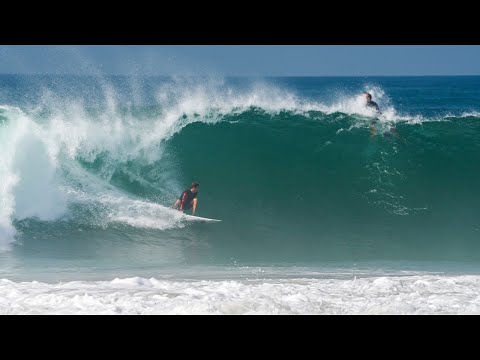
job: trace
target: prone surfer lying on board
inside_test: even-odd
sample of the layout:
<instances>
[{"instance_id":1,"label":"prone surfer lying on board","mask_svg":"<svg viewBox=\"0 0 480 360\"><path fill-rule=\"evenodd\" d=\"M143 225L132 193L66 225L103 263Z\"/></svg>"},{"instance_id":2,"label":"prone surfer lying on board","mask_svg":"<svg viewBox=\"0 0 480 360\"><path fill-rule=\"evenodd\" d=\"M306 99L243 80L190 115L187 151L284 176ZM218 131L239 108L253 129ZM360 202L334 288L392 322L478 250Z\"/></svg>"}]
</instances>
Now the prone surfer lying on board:
<instances>
[{"instance_id":1,"label":"prone surfer lying on board","mask_svg":"<svg viewBox=\"0 0 480 360\"><path fill-rule=\"evenodd\" d=\"M193 182L190 189L185 190L182 194L179 199L177 199L175 203L172 207L181 211L188 210L193 207L192 211L192 215L195 215L198 199L197 199L199 183Z\"/></svg>"}]
</instances>

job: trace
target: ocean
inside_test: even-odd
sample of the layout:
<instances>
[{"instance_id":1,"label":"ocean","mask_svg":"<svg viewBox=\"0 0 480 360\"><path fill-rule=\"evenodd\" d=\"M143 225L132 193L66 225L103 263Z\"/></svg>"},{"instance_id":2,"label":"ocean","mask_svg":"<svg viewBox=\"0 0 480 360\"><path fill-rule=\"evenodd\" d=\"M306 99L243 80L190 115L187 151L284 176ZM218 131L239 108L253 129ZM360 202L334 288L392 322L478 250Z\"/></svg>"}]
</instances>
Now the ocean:
<instances>
[{"instance_id":1,"label":"ocean","mask_svg":"<svg viewBox=\"0 0 480 360\"><path fill-rule=\"evenodd\" d=\"M480 314L480 77L283 77L261 78L92 76L50 75L0 75L0 314ZM219 223L195 222L170 207L193 180L200 183L196 216L223 220ZM369 91L383 112L378 117L365 107L361 93ZM376 117L376 137L369 128Z\"/></svg>"}]
</instances>

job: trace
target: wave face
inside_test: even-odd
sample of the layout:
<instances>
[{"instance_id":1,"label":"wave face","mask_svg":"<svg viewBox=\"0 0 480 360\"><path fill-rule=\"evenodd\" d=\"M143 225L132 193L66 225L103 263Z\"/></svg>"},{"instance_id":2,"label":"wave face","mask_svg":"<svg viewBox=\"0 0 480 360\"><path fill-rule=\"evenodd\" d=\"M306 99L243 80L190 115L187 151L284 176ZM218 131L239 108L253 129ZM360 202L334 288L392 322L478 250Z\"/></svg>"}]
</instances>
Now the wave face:
<instances>
[{"instance_id":1,"label":"wave face","mask_svg":"<svg viewBox=\"0 0 480 360\"><path fill-rule=\"evenodd\" d=\"M480 204L480 127L479 78L398 78L352 79L344 78L212 79L31 77L1 76L0 80L0 201L0 245L5 261L16 255L36 264L49 257L114 267L124 263L140 265L197 264L231 264L322 263L331 261L410 260L480 261ZM194 223L169 207L193 179L200 183L198 215L223 220L218 224ZM369 127L374 115L364 108L359 93L369 90L384 112L376 124L378 135L371 137Z\"/></svg>"}]
</instances>

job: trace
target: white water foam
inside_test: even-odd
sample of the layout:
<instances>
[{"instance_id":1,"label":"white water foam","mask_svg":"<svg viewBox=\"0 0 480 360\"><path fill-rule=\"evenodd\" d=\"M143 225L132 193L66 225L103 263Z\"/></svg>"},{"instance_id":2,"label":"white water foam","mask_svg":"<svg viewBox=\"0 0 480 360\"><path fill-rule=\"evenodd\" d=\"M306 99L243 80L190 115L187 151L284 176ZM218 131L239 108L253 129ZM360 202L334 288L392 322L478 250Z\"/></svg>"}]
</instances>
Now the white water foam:
<instances>
[{"instance_id":1,"label":"white water foam","mask_svg":"<svg viewBox=\"0 0 480 360\"><path fill-rule=\"evenodd\" d=\"M37 282L15 282L4 279L0 281L0 314L480 314L480 276L467 275L461 276L418 275L414 276L371 277L348 279L303 279L192 281L169 281L136 277L106 281L77 281L53 284Z\"/></svg>"},{"instance_id":2,"label":"white water foam","mask_svg":"<svg viewBox=\"0 0 480 360\"><path fill-rule=\"evenodd\" d=\"M125 193L111 184L107 181L92 174L81 167L76 163L68 163L68 172L70 177L69 184L61 187L65 194L68 194L70 201L78 204L82 204L84 208L89 210L96 214L95 219L87 219L90 225L106 226L111 223L120 223L135 227L162 230L173 228L181 228L188 224L189 220L184 213L160 204L139 199L130 194Z\"/></svg>"},{"instance_id":3,"label":"white water foam","mask_svg":"<svg viewBox=\"0 0 480 360\"><path fill-rule=\"evenodd\" d=\"M43 142L44 135L39 127L26 116L23 112L16 108L1 106L0 111L8 113L9 121L0 128L0 151L2 155L0 159L0 181L2 185L0 189L0 249L7 249L15 234L15 230L11 222L12 217L19 219L30 217L36 217L42 220L52 220L57 218L66 210L66 199L58 187L55 160L49 157Z\"/></svg>"},{"instance_id":4,"label":"white water foam","mask_svg":"<svg viewBox=\"0 0 480 360\"><path fill-rule=\"evenodd\" d=\"M480 112L476 111L472 111L468 112L464 112L459 116L463 118L464 117L471 117L480 118Z\"/></svg>"}]
</instances>

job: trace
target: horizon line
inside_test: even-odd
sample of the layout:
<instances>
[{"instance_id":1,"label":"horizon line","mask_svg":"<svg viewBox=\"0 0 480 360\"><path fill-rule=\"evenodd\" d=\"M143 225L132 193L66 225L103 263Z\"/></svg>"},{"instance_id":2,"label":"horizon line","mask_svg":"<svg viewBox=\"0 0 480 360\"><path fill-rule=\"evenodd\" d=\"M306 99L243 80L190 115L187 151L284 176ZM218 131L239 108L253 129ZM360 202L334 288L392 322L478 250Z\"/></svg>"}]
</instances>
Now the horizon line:
<instances>
[{"instance_id":1,"label":"horizon line","mask_svg":"<svg viewBox=\"0 0 480 360\"><path fill-rule=\"evenodd\" d=\"M122 74L105 74L101 75L91 74L85 74L63 73L59 74L55 73L0 73L0 76L9 75L45 76L75 76L96 77L109 76L146 77L171 77L175 76L194 77L245 77L243 78L262 77L268 78L275 77L288 77L292 78L307 77L473 77L480 76L480 74L440 74L418 75L404 74L406 75L217 75L213 74L209 75L191 75L169 74L142 75Z\"/></svg>"}]
</instances>

